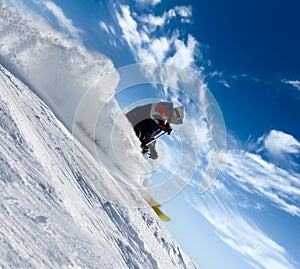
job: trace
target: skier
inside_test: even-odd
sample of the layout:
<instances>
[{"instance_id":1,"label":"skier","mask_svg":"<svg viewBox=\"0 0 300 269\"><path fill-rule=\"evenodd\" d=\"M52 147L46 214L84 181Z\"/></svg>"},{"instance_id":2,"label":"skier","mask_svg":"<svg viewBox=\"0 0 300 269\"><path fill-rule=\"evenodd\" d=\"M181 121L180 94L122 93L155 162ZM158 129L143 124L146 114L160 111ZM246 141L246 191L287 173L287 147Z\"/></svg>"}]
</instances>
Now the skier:
<instances>
[{"instance_id":1,"label":"skier","mask_svg":"<svg viewBox=\"0 0 300 269\"><path fill-rule=\"evenodd\" d=\"M148 153L150 158L155 160L159 157L155 148L157 135L163 132L169 135L171 134L172 130L170 123L175 124L181 124L183 120L183 107L173 108L173 104L168 102L158 102L160 103L155 103L139 106L128 112L126 115L133 127L135 132L141 143L142 152L144 155Z\"/></svg>"}]
</instances>

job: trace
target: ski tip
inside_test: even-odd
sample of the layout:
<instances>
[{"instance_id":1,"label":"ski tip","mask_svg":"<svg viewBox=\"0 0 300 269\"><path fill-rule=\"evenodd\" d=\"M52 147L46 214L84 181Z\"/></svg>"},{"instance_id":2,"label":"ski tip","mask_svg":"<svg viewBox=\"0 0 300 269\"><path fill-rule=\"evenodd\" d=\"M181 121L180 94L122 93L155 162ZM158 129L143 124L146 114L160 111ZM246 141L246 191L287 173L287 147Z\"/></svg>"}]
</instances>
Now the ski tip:
<instances>
[{"instance_id":1,"label":"ski tip","mask_svg":"<svg viewBox=\"0 0 300 269\"><path fill-rule=\"evenodd\" d=\"M162 221L169 222L172 220L160 210L160 207L161 205L151 198L147 201L148 203L154 211L156 214Z\"/></svg>"}]
</instances>

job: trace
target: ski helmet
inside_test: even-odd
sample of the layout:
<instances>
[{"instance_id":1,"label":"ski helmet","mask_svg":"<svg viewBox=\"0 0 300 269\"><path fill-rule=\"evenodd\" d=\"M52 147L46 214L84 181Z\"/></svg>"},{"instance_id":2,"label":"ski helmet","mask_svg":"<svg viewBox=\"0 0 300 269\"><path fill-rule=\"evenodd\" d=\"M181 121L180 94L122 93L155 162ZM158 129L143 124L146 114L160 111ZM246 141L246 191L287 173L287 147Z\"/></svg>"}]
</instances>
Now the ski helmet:
<instances>
[{"instance_id":1,"label":"ski helmet","mask_svg":"<svg viewBox=\"0 0 300 269\"><path fill-rule=\"evenodd\" d=\"M154 104L154 108L152 114L154 117L163 119L164 120L168 120L170 116L170 110L169 105L170 104L161 102L155 105Z\"/></svg>"}]
</instances>

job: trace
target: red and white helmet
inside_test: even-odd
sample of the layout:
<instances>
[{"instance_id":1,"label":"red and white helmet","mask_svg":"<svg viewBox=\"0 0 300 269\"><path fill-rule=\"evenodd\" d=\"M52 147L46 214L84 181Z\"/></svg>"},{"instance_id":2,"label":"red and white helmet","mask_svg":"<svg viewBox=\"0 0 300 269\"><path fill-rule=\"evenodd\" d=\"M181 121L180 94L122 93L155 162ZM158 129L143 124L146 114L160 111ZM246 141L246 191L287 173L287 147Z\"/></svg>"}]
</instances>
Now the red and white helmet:
<instances>
[{"instance_id":1,"label":"red and white helmet","mask_svg":"<svg viewBox=\"0 0 300 269\"><path fill-rule=\"evenodd\" d=\"M154 104L152 106L151 112L151 116L152 118L161 119L165 121L166 121L169 119L173 109L171 103L161 102L160 103Z\"/></svg>"}]
</instances>

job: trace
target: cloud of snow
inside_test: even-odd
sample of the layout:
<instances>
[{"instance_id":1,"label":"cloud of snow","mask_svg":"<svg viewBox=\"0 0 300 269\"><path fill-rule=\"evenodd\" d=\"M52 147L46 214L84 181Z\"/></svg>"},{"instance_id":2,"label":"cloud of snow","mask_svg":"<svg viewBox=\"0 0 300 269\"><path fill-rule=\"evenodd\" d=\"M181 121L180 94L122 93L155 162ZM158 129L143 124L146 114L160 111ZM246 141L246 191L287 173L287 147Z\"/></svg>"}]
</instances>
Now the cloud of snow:
<instances>
[{"instance_id":1,"label":"cloud of snow","mask_svg":"<svg viewBox=\"0 0 300 269\"><path fill-rule=\"evenodd\" d=\"M127 162L122 168L123 173L121 177L131 180L141 182L146 175L133 172L141 169L142 165L147 171L146 161L142 159L138 150L137 139L133 133L132 128L114 99L115 90L120 78L110 59L97 52L89 50L80 43L53 29L42 18L43 25L36 28L33 24L36 15L28 21L14 11L8 8L0 2L0 30L3 34L0 38L0 47L1 63L20 78L52 108L56 115L64 124L85 146L94 156L98 160L106 164L110 169L114 170L118 164L117 156L114 151L120 152L127 157ZM113 150L111 138L114 134L113 129L124 138L118 142ZM103 128L109 129L111 133L103 132ZM117 116L119 121L114 121ZM31 16L27 12L25 16Z\"/></svg>"},{"instance_id":2,"label":"cloud of snow","mask_svg":"<svg viewBox=\"0 0 300 269\"><path fill-rule=\"evenodd\" d=\"M19 73L27 83L33 87L41 96L45 97L50 104L56 111L60 110L62 115L70 120L74 115L81 98L88 89L93 88L97 88L101 83L101 79L105 73L114 70L111 61L102 55L88 50L78 42L68 38L59 32L54 30L45 20L39 19L42 24L38 24L36 29L32 22L39 16L35 15L31 20L26 21L18 14L2 5L1 10L1 29L5 34L0 37L1 47L0 52L2 58L13 71ZM113 95L115 86L117 82L116 79L98 98L103 101ZM98 73L102 71L102 76Z\"/></svg>"}]
</instances>

